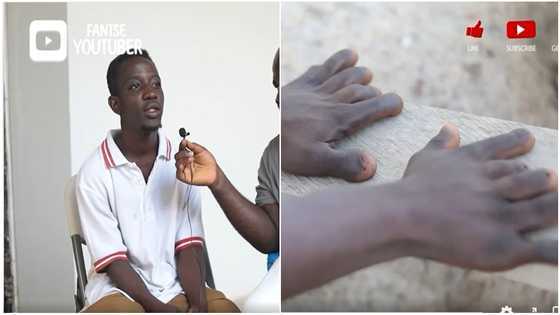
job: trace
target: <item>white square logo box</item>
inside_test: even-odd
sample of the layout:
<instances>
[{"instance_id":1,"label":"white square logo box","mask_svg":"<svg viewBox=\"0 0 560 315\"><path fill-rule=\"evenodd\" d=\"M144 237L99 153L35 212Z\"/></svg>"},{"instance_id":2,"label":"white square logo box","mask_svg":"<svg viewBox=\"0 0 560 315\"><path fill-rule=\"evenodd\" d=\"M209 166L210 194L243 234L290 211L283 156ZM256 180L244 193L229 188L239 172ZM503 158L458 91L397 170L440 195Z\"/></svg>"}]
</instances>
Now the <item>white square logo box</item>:
<instances>
[{"instance_id":1,"label":"white square logo box","mask_svg":"<svg viewBox=\"0 0 560 315\"><path fill-rule=\"evenodd\" d=\"M35 20L30 23L29 30L29 54L32 61L39 62L60 62L65 60L67 56L67 26L65 21L61 20Z\"/></svg>"}]
</instances>

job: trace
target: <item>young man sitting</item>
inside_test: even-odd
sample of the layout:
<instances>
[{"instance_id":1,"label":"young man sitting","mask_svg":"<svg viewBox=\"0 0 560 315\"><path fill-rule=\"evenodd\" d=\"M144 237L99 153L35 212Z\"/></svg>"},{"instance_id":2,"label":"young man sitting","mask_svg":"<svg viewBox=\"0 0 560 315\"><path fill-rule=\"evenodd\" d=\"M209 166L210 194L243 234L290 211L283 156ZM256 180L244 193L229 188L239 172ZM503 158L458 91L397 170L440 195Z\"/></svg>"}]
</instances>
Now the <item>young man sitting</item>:
<instances>
[{"instance_id":1,"label":"young man sitting","mask_svg":"<svg viewBox=\"0 0 560 315\"><path fill-rule=\"evenodd\" d=\"M238 308L220 292L205 287L205 266L203 256L204 245L200 196L197 188L177 180L175 162L172 158L172 144L160 131L164 102L164 95L159 74L147 51L143 50L137 54L121 54L112 61L107 72L107 81L110 93L108 101L113 112L120 116L121 130L110 130L107 137L83 165L78 175L76 191L82 228L94 265L86 290L86 312L239 312Z\"/></svg>"}]
</instances>

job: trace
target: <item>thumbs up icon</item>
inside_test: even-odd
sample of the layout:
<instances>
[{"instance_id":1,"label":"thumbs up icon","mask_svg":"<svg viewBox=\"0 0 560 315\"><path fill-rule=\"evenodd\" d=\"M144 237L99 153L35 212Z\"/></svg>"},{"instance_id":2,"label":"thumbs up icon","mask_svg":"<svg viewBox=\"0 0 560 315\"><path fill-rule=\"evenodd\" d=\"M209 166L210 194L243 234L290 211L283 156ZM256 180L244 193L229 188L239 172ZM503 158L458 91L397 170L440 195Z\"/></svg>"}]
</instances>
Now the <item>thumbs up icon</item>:
<instances>
[{"instance_id":1,"label":"thumbs up icon","mask_svg":"<svg viewBox=\"0 0 560 315\"><path fill-rule=\"evenodd\" d=\"M466 28L466 35L469 36L477 38L481 38L484 28L481 27L481 22L482 21L478 20L475 26Z\"/></svg>"}]
</instances>

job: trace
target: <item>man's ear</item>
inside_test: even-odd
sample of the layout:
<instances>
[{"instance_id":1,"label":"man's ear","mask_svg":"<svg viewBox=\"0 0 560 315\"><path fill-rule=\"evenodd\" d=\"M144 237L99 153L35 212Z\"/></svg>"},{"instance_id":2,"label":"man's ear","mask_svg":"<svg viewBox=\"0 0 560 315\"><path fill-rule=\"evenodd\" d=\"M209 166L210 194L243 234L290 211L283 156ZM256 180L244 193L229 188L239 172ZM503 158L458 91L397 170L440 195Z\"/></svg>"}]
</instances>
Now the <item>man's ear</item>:
<instances>
[{"instance_id":1,"label":"man's ear","mask_svg":"<svg viewBox=\"0 0 560 315\"><path fill-rule=\"evenodd\" d=\"M118 115L120 115L120 105L119 98L115 96L109 96L108 101L108 103L113 112L117 114Z\"/></svg>"}]
</instances>

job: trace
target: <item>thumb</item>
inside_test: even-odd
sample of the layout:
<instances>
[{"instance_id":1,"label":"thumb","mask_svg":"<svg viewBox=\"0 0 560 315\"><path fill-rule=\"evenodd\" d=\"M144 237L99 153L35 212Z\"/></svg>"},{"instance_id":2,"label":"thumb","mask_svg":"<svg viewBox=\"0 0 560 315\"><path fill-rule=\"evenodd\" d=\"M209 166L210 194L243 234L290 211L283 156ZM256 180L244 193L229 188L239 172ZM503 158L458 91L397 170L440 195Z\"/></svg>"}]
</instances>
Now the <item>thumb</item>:
<instances>
[{"instance_id":1,"label":"thumb","mask_svg":"<svg viewBox=\"0 0 560 315\"><path fill-rule=\"evenodd\" d=\"M429 141L425 148L429 150L448 149L453 149L458 147L460 143L459 131L458 131L457 127L447 122L441 129L439 133Z\"/></svg>"},{"instance_id":2,"label":"thumb","mask_svg":"<svg viewBox=\"0 0 560 315\"><path fill-rule=\"evenodd\" d=\"M183 141L182 139L179 145L179 151L180 151L184 150L187 146L188 139L187 141L187 139L183 139Z\"/></svg>"},{"instance_id":3,"label":"thumb","mask_svg":"<svg viewBox=\"0 0 560 315\"><path fill-rule=\"evenodd\" d=\"M325 144L317 144L312 147L313 156L320 157L316 164L310 165L309 169L313 171L313 176L330 176L344 179L350 182L361 182L370 178L375 174L377 166L375 159L365 152L358 150L346 150L334 149Z\"/></svg>"},{"instance_id":4,"label":"thumb","mask_svg":"<svg viewBox=\"0 0 560 315\"><path fill-rule=\"evenodd\" d=\"M186 142L186 147L190 150L195 154L201 153L205 151L207 151L207 149L203 147L203 146L193 142L191 142L185 139L184 141Z\"/></svg>"},{"instance_id":5,"label":"thumb","mask_svg":"<svg viewBox=\"0 0 560 315\"><path fill-rule=\"evenodd\" d=\"M481 19L480 21L479 19L474 27L475 28L479 28L481 25Z\"/></svg>"}]
</instances>

